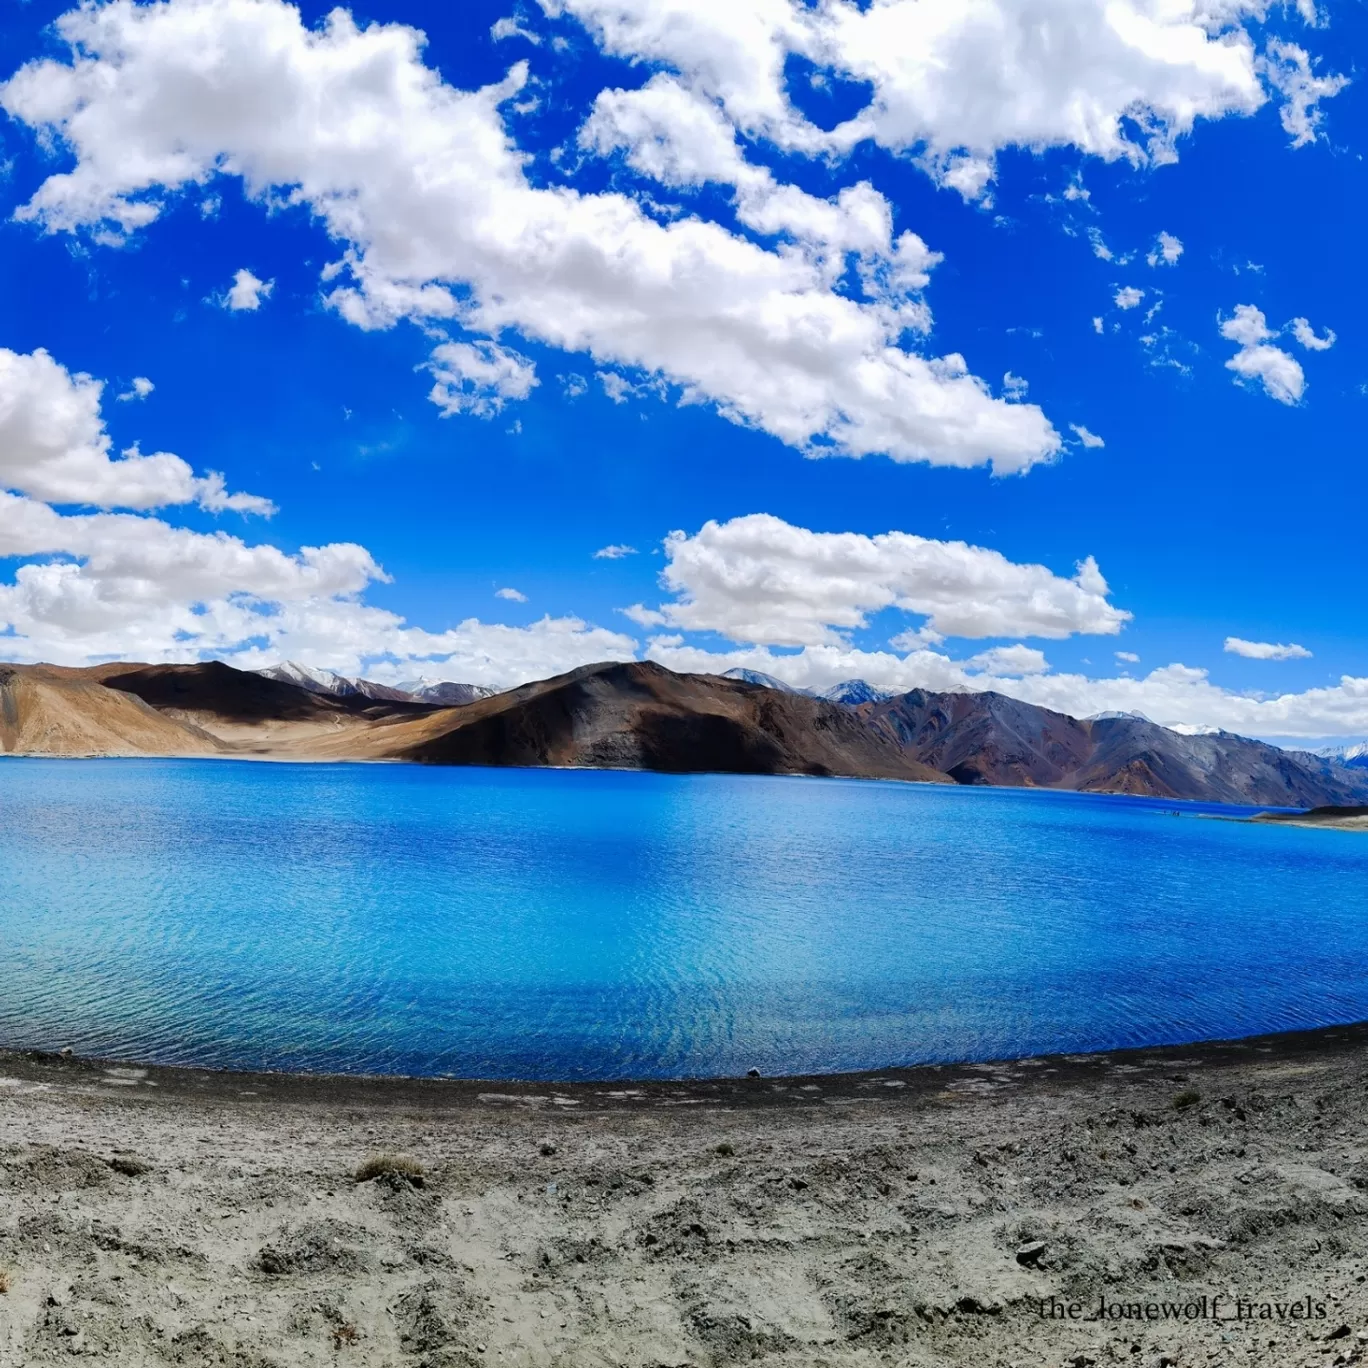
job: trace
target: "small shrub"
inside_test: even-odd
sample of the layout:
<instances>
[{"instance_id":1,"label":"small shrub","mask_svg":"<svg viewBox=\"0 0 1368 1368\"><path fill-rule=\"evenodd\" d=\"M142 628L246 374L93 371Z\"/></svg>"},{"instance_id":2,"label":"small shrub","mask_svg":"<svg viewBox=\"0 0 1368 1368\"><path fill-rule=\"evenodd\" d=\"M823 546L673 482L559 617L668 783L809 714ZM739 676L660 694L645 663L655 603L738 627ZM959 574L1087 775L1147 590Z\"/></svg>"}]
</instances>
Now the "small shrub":
<instances>
[{"instance_id":1,"label":"small shrub","mask_svg":"<svg viewBox=\"0 0 1368 1368\"><path fill-rule=\"evenodd\" d=\"M1180 1110L1184 1110L1200 1102L1200 1094L1197 1090L1188 1088L1181 1091L1173 1098L1173 1108Z\"/></svg>"},{"instance_id":2,"label":"small shrub","mask_svg":"<svg viewBox=\"0 0 1368 1368\"><path fill-rule=\"evenodd\" d=\"M130 1155L117 1155L108 1161L110 1168L117 1173L130 1177L138 1177L150 1172L150 1165Z\"/></svg>"},{"instance_id":3,"label":"small shrub","mask_svg":"<svg viewBox=\"0 0 1368 1368\"><path fill-rule=\"evenodd\" d=\"M9 1293L11 1282L11 1276L9 1270L5 1269L0 1269L0 1295Z\"/></svg>"},{"instance_id":4,"label":"small shrub","mask_svg":"<svg viewBox=\"0 0 1368 1368\"><path fill-rule=\"evenodd\" d=\"M354 1179L358 1184L389 1176L402 1178L419 1187L424 1185L425 1173L423 1165L413 1157L382 1153L369 1156L355 1171Z\"/></svg>"},{"instance_id":5,"label":"small shrub","mask_svg":"<svg viewBox=\"0 0 1368 1368\"><path fill-rule=\"evenodd\" d=\"M732 1157L735 1153L734 1147L730 1143L722 1142L715 1147L715 1153L723 1157Z\"/></svg>"},{"instance_id":6,"label":"small shrub","mask_svg":"<svg viewBox=\"0 0 1368 1368\"><path fill-rule=\"evenodd\" d=\"M359 1338L359 1333L356 1327L350 1323L344 1323L332 1330L332 1336L335 1348L340 1349L346 1345L354 1344Z\"/></svg>"}]
</instances>

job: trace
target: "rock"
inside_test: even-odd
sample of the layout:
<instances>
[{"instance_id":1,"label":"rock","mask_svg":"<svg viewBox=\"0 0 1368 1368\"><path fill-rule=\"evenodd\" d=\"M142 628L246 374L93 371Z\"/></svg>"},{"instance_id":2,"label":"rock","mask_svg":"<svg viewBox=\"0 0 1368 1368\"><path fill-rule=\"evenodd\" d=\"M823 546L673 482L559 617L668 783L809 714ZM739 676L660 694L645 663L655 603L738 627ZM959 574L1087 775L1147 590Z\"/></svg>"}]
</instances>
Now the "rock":
<instances>
[{"instance_id":1,"label":"rock","mask_svg":"<svg viewBox=\"0 0 1368 1368\"><path fill-rule=\"evenodd\" d=\"M1016 1250L1015 1257L1017 1263L1023 1266L1034 1266L1039 1262L1047 1247L1044 1241L1038 1240L1027 1243Z\"/></svg>"},{"instance_id":2,"label":"rock","mask_svg":"<svg viewBox=\"0 0 1368 1368\"><path fill-rule=\"evenodd\" d=\"M541 1144L539 1151L543 1157L549 1157L555 1155L557 1151L556 1146L548 1141Z\"/></svg>"},{"instance_id":3,"label":"rock","mask_svg":"<svg viewBox=\"0 0 1368 1368\"><path fill-rule=\"evenodd\" d=\"M761 1071L757 1068L753 1067L747 1070L747 1078L757 1078L761 1077Z\"/></svg>"},{"instance_id":4,"label":"rock","mask_svg":"<svg viewBox=\"0 0 1368 1368\"><path fill-rule=\"evenodd\" d=\"M109 1167L115 1172L128 1177L138 1177L150 1172L151 1166L133 1156L125 1154L119 1154L108 1161Z\"/></svg>"},{"instance_id":5,"label":"rock","mask_svg":"<svg viewBox=\"0 0 1368 1368\"><path fill-rule=\"evenodd\" d=\"M975 1296L970 1295L959 1298L955 1305L960 1312L968 1314L997 1315L1002 1309L1000 1304L996 1302L986 1302Z\"/></svg>"},{"instance_id":6,"label":"rock","mask_svg":"<svg viewBox=\"0 0 1368 1368\"><path fill-rule=\"evenodd\" d=\"M1342 1324L1340 1326L1326 1334L1324 1338L1328 1341L1336 1340L1348 1337L1351 1333L1350 1325Z\"/></svg>"}]
</instances>

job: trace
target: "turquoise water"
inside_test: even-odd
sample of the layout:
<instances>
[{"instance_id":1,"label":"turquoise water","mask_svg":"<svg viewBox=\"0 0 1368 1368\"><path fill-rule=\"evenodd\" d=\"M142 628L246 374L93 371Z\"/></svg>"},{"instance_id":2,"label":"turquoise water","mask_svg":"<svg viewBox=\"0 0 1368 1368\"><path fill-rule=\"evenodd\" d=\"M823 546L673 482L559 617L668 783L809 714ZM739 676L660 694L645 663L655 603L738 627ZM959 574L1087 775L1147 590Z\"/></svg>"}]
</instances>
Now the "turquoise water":
<instances>
[{"instance_id":1,"label":"turquoise water","mask_svg":"<svg viewBox=\"0 0 1368 1368\"><path fill-rule=\"evenodd\" d=\"M1070 794L785 778L184 761L0 761L0 1044L210 1066L546 1079L827 1071L1230 1036L1368 1018L1368 836L1197 820L1198 807Z\"/></svg>"}]
</instances>

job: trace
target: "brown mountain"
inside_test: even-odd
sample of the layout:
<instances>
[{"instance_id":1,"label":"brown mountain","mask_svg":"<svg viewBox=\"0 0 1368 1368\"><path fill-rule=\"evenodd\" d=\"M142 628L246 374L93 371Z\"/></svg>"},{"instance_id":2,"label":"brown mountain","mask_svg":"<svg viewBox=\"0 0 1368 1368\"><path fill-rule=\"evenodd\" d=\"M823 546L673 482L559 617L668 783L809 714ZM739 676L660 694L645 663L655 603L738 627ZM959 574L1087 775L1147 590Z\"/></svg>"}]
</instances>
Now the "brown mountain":
<instances>
[{"instance_id":1,"label":"brown mountain","mask_svg":"<svg viewBox=\"0 0 1368 1368\"><path fill-rule=\"evenodd\" d=\"M995 693L933 693L919 690L857 709L869 723L923 762L947 773L959 783L1046 787L1234 803L1294 807L1353 802L1368 797L1368 784L1360 773L1326 760L1222 732L1188 737L1133 715L1080 720Z\"/></svg>"},{"instance_id":2,"label":"brown mountain","mask_svg":"<svg viewBox=\"0 0 1368 1368\"><path fill-rule=\"evenodd\" d=\"M677 674L649 661L592 666L465 705L443 718L392 730L391 741L412 729L416 740L395 752L397 757L428 763L591 766L685 772L707 771L859 776L949 782L943 775L873 729L853 709L802 695L790 694L718 676Z\"/></svg>"},{"instance_id":3,"label":"brown mountain","mask_svg":"<svg viewBox=\"0 0 1368 1368\"><path fill-rule=\"evenodd\" d=\"M455 707L325 693L214 662L194 665L105 665L83 670L40 666L0 666L0 748L9 753L89 755L205 755L312 760L395 760L431 764L602 767L671 771L825 775L1053 788L1287 807L1368 802L1368 776L1332 761L1228 734L1184 736L1134 716L1081 720L992 693L944 694L915 691L885 701L849 706L738 679L676 673L652 663L599 664Z\"/></svg>"},{"instance_id":4,"label":"brown mountain","mask_svg":"<svg viewBox=\"0 0 1368 1368\"><path fill-rule=\"evenodd\" d=\"M221 754L224 748L216 738L196 726L168 717L138 697L107 688L84 672L0 665L0 753L52 756L177 756Z\"/></svg>"}]
</instances>

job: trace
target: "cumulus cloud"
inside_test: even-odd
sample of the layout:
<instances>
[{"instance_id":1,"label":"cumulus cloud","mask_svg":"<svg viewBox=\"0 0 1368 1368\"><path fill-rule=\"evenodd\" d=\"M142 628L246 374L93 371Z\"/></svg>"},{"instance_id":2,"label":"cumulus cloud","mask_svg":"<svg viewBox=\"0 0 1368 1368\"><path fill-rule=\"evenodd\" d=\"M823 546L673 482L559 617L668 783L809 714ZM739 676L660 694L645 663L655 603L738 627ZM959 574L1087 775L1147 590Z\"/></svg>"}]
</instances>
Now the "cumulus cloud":
<instances>
[{"instance_id":1,"label":"cumulus cloud","mask_svg":"<svg viewBox=\"0 0 1368 1368\"><path fill-rule=\"evenodd\" d=\"M1267 326L1265 315L1253 305L1237 305L1231 318L1219 320L1221 335L1239 345L1239 351L1225 364L1241 381L1258 382L1271 398L1288 405L1299 403L1305 388L1305 376L1301 364L1287 352L1270 344L1275 335Z\"/></svg>"},{"instance_id":2,"label":"cumulus cloud","mask_svg":"<svg viewBox=\"0 0 1368 1368\"><path fill-rule=\"evenodd\" d=\"M1317 335L1313 327L1305 317L1298 317L1293 319L1289 325L1297 342L1305 349L1315 351L1329 350L1336 343L1337 335L1327 327L1323 336Z\"/></svg>"},{"instance_id":3,"label":"cumulus cloud","mask_svg":"<svg viewBox=\"0 0 1368 1368\"><path fill-rule=\"evenodd\" d=\"M1144 291L1135 287L1121 287L1116 290L1114 297L1114 303L1119 309L1127 310L1137 307L1144 298Z\"/></svg>"},{"instance_id":4,"label":"cumulus cloud","mask_svg":"<svg viewBox=\"0 0 1368 1368\"><path fill-rule=\"evenodd\" d=\"M1139 655L1133 652L1125 651L1114 651L1115 659L1122 663L1131 664L1138 663L1140 659Z\"/></svg>"},{"instance_id":5,"label":"cumulus cloud","mask_svg":"<svg viewBox=\"0 0 1368 1368\"><path fill-rule=\"evenodd\" d=\"M1155 245L1147 255L1146 260L1151 267L1163 265L1171 266L1176 265L1184 250L1184 245L1177 237L1165 231L1160 231Z\"/></svg>"},{"instance_id":6,"label":"cumulus cloud","mask_svg":"<svg viewBox=\"0 0 1368 1368\"><path fill-rule=\"evenodd\" d=\"M128 390L117 395L116 400L122 402L128 402L145 399L154 391L155 385L149 378L140 376L133 379Z\"/></svg>"},{"instance_id":7,"label":"cumulus cloud","mask_svg":"<svg viewBox=\"0 0 1368 1368\"><path fill-rule=\"evenodd\" d=\"M1050 669L1048 661L1040 650L1020 644L996 647L975 655L965 662L966 668L1001 677L1014 677L1047 673Z\"/></svg>"},{"instance_id":8,"label":"cumulus cloud","mask_svg":"<svg viewBox=\"0 0 1368 1368\"><path fill-rule=\"evenodd\" d=\"M1294 659L1312 659L1312 652L1298 644L1279 644L1249 641L1234 636L1225 638L1224 647L1225 652L1251 659L1279 661Z\"/></svg>"},{"instance_id":9,"label":"cumulus cloud","mask_svg":"<svg viewBox=\"0 0 1368 1368\"><path fill-rule=\"evenodd\" d=\"M72 663L108 656L138 659L163 659L202 648L217 650L268 631L263 605L307 602L356 593L384 574L364 548L349 543L304 549L293 555L269 545L251 546L225 533L203 534L172 526L161 519L129 513L63 514L32 498L0 492L0 557L61 557L19 565L11 585L0 584L0 623L8 632L6 654Z\"/></svg>"},{"instance_id":10,"label":"cumulus cloud","mask_svg":"<svg viewBox=\"0 0 1368 1368\"><path fill-rule=\"evenodd\" d=\"M634 658L638 648L633 639L568 616L517 628L470 619L445 632L430 632L406 623L401 616L365 603L360 595L370 583L388 578L365 548L350 543L305 548L294 554L219 533L207 535L172 526L158 518L122 513L63 515L34 500L0 492L0 557L57 557L21 563L11 584L0 583L0 628L7 658L78 665L109 658L160 661L219 658L245 669L291 659L395 682L420 670L433 677L505 687L548 676L593 660Z\"/></svg>"},{"instance_id":11,"label":"cumulus cloud","mask_svg":"<svg viewBox=\"0 0 1368 1368\"><path fill-rule=\"evenodd\" d=\"M290 552L219 532L208 534L174 526L163 518L128 512L62 513L51 502L148 509L196 500L211 511L267 502L227 492L222 475L197 476L175 456L110 458L99 410L100 382L67 372L42 351L26 356L0 351L0 558L21 561L9 582L0 581L0 634L6 658L78 665L111 658L157 661L220 657L247 668L293 657L354 674L376 659L396 678L418 662L438 677L507 687L597 659L630 659L638 649L632 639L573 618L545 619L522 629L469 620L446 632L430 633L360 599L367 586L389 578L364 547L342 542Z\"/></svg>"},{"instance_id":12,"label":"cumulus cloud","mask_svg":"<svg viewBox=\"0 0 1368 1368\"><path fill-rule=\"evenodd\" d=\"M657 609L634 608L629 615L640 624L719 633L731 640L773 646L840 645L848 633L866 626L870 615L890 607L924 617L931 633L971 638L1036 636L1061 640L1076 633L1115 634L1131 615L1108 602L1108 587L1091 556L1081 562L1073 579L1057 576L1043 566L1013 563L994 550L893 532L872 537L854 533L816 533L763 513L721 523L710 521L695 535L675 531L664 542L667 564L660 581L676 598Z\"/></svg>"},{"instance_id":13,"label":"cumulus cloud","mask_svg":"<svg viewBox=\"0 0 1368 1368\"><path fill-rule=\"evenodd\" d=\"M1105 447L1105 440L1081 424L1070 424L1071 429L1079 441L1085 448L1096 449Z\"/></svg>"},{"instance_id":14,"label":"cumulus cloud","mask_svg":"<svg viewBox=\"0 0 1368 1368\"><path fill-rule=\"evenodd\" d=\"M269 298L274 288L274 281L264 281L258 278L248 268L242 268L236 272L233 283L222 297L223 306L231 311L257 311L263 300Z\"/></svg>"},{"instance_id":15,"label":"cumulus cloud","mask_svg":"<svg viewBox=\"0 0 1368 1368\"><path fill-rule=\"evenodd\" d=\"M251 196L307 207L344 249L330 272L329 304L358 327L386 327L405 317L433 325L458 320L467 331L492 338L508 331L624 369L668 377L685 401L713 403L722 414L814 454L863 455L1019 472L1060 452L1060 438L1038 407L996 399L958 354L926 357L899 344L909 329L926 325L926 307L914 294L932 259L919 240L905 233L862 265L857 291L835 289L829 250L772 248L693 215L661 224L630 196L531 184L499 111L525 85L521 63L499 84L473 92L452 87L421 60L422 35L400 24L359 26L341 9L311 31L283 0L172 0L153 6L116 1L74 10L57 21L73 60L31 62L0 89L4 109L74 155L72 169L48 177L18 215L51 231L136 232L157 219L169 193L202 190L217 174L238 176ZM841 232L883 233L879 196L855 186L823 210L800 195L771 197L778 227L820 212Z\"/></svg>"},{"instance_id":16,"label":"cumulus cloud","mask_svg":"<svg viewBox=\"0 0 1368 1368\"><path fill-rule=\"evenodd\" d=\"M990 197L997 152L1008 147L1070 146L1102 158L1149 165L1174 159L1177 140L1200 120L1252 113L1273 93L1285 99L1284 124L1300 144L1302 126L1318 117L1316 102L1337 92L1341 77L1318 78L1297 59L1303 50L1270 43L1267 58L1258 55L1253 25L1268 12L1265 0L1182 1L1164 6L1091 0L991 0L973 5L934 6L915 0L831 0L816 6L797 0L738 0L724 5L685 0L540 0L549 14L572 13L616 56L666 66L698 100L714 104L740 133L806 155L847 151L866 138L898 152L911 152L934 179L973 200ZM786 61L791 54L809 59L824 73L868 84L872 96L864 108L830 131L804 118L788 97Z\"/></svg>"},{"instance_id":17,"label":"cumulus cloud","mask_svg":"<svg viewBox=\"0 0 1368 1368\"><path fill-rule=\"evenodd\" d=\"M190 464L170 453L142 454L135 446L115 457L100 407L104 384L87 374L69 371L42 348L25 355L0 347L0 486L50 503L144 510L197 502L212 510L270 514L275 506L259 496L227 493L221 475L196 476Z\"/></svg>"},{"instance_id":18,"label":"cumulus cloud","mask_svg":"<svg viewBox=\"0 0 1368 1368\"><path fill-rule=\"evenodd\" d=\"M625 544L611 544L593 552L593 559L615 560L637 554L636 548Z\"/></svg>"},{"instance_id":19,"label":"cumulus cloud","mask_svg":"<svg viewBox=\"0 0 1368 1368\"><path fill-rule=\"evenodd\" d=\"M529 600L525 594L513 587L502 587L496 590L495 596L501 599L519 603L525 603Z\"/></svg>"},{"instance_id":20,"label":"cumulus cloud","mask_svg":"<svg viewBox=\"0 0 1368 1368\"><path fill-rule=\"evenodd\" d=\"M492 342L484 341L475 343L444 343L435 347L427 367L436 380L428 397L441 411L444 417L465 413L488 419L501 411L507 401L526 399L538 382L534 365L525 358Z\"/></svg>"}]
</instances>

